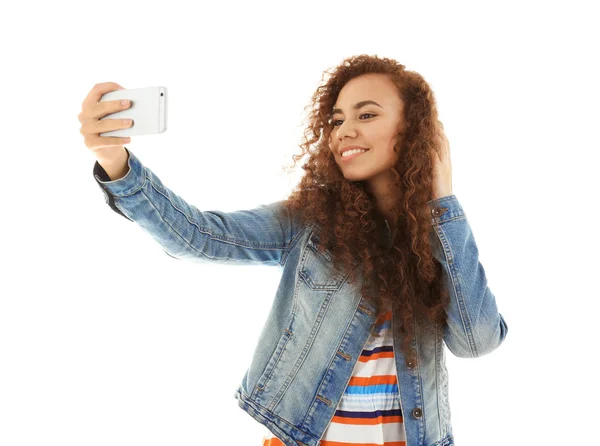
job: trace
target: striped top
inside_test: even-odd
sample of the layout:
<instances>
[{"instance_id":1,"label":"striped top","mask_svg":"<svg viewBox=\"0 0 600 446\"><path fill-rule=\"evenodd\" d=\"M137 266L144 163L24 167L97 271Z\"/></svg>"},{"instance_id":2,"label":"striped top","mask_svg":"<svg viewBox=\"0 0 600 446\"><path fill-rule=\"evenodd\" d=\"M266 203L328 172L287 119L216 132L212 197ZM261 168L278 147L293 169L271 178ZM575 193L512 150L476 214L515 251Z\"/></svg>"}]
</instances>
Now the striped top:
<instances>
[{"instance_id":1,"label":"striped top","mask_svg":"<svg viewBox=\"0 0 600 446\"><path fill-rule=\"evenodd\" d=\"M379 316L368 340L353 370L351 378L345 391L341 398L335 413L320 442L320 446L343 446L350 445L373 446L406 446L406 437L400 403L391 329L391 308L385 313ZM263 440L263 446L286 446L269 431Z\"/></svg>"}]
</instances>

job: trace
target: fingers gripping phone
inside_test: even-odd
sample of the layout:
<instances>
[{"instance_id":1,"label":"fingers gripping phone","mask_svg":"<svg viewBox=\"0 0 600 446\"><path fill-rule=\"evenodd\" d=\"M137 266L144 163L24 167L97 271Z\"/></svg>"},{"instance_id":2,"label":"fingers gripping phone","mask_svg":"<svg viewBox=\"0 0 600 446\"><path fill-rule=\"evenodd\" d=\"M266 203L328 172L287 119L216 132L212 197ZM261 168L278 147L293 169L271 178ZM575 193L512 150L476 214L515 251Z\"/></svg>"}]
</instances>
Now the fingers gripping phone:
<instances>
[{"instance_id":1,"label":"fingers gripping phone","mask_svg":"<svg viewBox=\"0 0 600 446\"><path fill-rule=\"evenodd\" d=\"M103 95L99 102L120 100L126 99L130 100L130 107L124 110L109 114L99 120L110 119L133 119L132 126L125 129L121 129L100 133L99 136L108 136L125 137L138 135L162 133L167 129L167 88L162 86L156 86L129 90L125 89L121 89L109 92Z\"/></svg>"}]
</instances>

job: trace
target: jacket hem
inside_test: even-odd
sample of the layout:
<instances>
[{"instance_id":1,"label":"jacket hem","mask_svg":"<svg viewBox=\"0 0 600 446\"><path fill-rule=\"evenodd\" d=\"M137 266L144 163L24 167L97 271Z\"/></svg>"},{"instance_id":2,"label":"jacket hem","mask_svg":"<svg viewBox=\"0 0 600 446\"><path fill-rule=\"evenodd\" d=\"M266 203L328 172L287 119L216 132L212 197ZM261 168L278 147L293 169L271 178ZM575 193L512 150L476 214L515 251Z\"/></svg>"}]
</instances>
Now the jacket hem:
<instances>
[{"instance_id":1,"label":"jacket hem","mask_svg":"<svg viewBox=\"0 0 600 446\"><path fill-rule=\"evenodd\" d=\"M265 426L287 446L309 446L318 445L319 441L312 436L298 429L287 421L275 415L271 412L261 406L257 406L249 400L247 396L238 388L235 393L235 397L238 401L238 406L260 423ZM297 433L297 437L302 438L305 442L297 440L287 432L282 430L278 425L278 423L286 426L290 432Z\"/></svg>"}]
</instances>

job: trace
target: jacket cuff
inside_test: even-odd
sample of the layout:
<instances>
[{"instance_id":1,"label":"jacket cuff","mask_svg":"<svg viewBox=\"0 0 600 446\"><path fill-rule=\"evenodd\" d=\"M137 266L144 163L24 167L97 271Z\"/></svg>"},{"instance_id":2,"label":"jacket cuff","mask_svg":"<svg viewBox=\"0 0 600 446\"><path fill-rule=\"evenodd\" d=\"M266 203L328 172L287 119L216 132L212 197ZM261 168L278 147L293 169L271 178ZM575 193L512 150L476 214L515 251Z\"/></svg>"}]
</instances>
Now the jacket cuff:
<instances>
[{"instance_id":1,"label":"jacket cuff","mask_svg":"<svg viewBox=\"0 0 600 446\"><path fill-rule=\"evenodd\" d=\"M455 194L447 196L432 200L427 203L430 209L431 215L431 224L440 224L446 221L458 218L465 217L465 213Z\"/></svg>"},{"instance_id":2,"label":"jacket cuff","mask_svg":"<svg viewBox=\"0 0 600 446\"><path fill-rule=\"evenodd\" d=\"M131 221L134 221L128 217L116 206L115 197L124 197L132 194L141 189L144 183L145 179L144 167L140 161L132 152L125 148L128 154L128 161L129 171L124 177L112 181L102 166L96 161L93 168L93 174L96 181L105 196L105 202L110 206L112 210Z\"/></svg>"},{"instance_id":3,"label":"jacket cuff","mask_svg":"<svg viewBox=\"0 0 600 446\"><path fill-rule=\"evenodd\" d=\"M144 167L141 162L132 152L125 148L128 153L128 164L129 170L125 176L116 180L111 180L97 160L94 166L94 175L99 185L106 191L116 197L123 197L131 195L137 192L144 186L145 178Z\"/></svg>"}]
</instances>

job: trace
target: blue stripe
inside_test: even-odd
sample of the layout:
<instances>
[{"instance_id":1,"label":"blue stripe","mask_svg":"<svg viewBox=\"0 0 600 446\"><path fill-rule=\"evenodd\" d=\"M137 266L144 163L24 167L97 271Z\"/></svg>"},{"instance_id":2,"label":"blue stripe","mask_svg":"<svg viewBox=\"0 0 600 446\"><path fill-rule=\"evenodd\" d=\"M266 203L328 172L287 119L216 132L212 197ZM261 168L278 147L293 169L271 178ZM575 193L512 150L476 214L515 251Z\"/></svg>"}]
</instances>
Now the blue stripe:
<instances>
[{"instance_id":1,"label":"blue stripe","mask_svg":"<svg viewBox=\"0 0 600 446\"><path fill-rule=\"evenodd\" d=\"M391 319L389 319L383 322L384 323L374 325L372 331L377 332L383 331L385 329L391 329Z\"/></svg>"},{"instance_id":2,"label":"blue stripe","mask_svg":"<svg viewBox=\"0 0 600 446\"><path fill-rule=\"evenodd\" d=\"M379 385L357 386L347 386L345 393L348 394L373 394L382 393L391 394L391 393L398 394L398 384L381 384Z\"/></svg>"}]
</instances>

